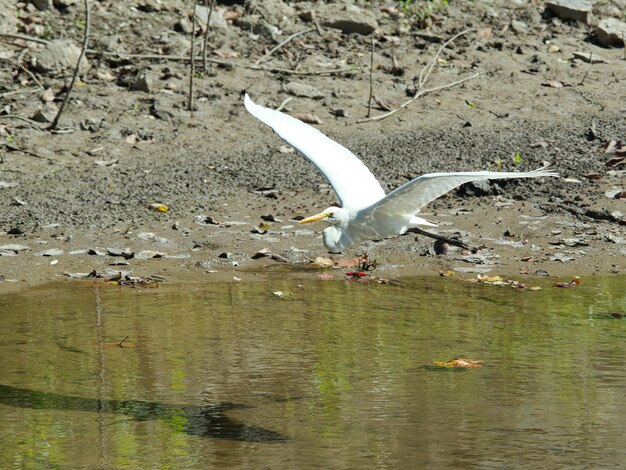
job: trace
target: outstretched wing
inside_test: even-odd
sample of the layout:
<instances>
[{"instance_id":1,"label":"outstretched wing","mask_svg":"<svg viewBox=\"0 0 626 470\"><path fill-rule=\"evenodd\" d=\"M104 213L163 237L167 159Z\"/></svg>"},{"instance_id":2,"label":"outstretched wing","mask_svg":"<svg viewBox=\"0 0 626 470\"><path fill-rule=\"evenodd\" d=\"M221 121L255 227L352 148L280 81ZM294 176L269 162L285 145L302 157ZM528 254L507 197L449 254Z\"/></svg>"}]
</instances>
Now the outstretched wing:
<instances>
[{"instance_id":1,"label":"outstretched wing","mask_svg":"<svg viewBox=\"0 0 626 470\"><path fill-rule=\"evenodd\" d=\"M295 118L278 111L257 105L245 94L244 105L251 114L271 128L285 141L299 151L318 168L331 185L343 207L357 210L370 206L384 197L385 193L380 184L366 166L352 152L329 138L316 129Z\"/></svg>"},{"instance_id":2,"label":"outstretched wing","mask_svg":"<svg viewBox=\"0 0 626 470\"><path fill-rule=\"evenodd\" d=\"M546 166L529 172L494 172L486 171L450 173L436 173L426 174L412 180L390 193L384 198L366 210L372 214L381 213L414 215L424 206L451 190L465 183L493 179L528 178L551 176L560 176Z\"/></svg>"}]
</instances>

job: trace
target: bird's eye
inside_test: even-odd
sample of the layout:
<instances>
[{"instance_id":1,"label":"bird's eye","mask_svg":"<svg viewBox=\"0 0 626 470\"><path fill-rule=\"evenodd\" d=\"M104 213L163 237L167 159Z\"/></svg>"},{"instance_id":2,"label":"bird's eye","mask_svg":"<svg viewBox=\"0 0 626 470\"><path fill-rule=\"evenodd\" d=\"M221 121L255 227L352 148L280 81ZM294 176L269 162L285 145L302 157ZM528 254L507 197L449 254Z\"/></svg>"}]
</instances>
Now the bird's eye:
<instances>
[{"instance_id":1,"label":"bird's eye","mask_svg":"<svg viewBox=\"0 0 626 470\"><path fill-rule=\"evenodd\" d=\"M331 218L334 218L334 213L331 212L328 216L329 220Z\"/></svg>"}]
</instances>

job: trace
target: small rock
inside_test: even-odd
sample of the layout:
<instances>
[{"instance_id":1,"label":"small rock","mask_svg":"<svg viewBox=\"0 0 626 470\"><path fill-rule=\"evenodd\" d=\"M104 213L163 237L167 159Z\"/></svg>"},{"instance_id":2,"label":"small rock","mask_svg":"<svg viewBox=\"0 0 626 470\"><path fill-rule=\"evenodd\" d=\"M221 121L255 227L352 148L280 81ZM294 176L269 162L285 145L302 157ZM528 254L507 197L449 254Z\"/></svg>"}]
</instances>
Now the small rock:
<instances>
[{"instance_id":1,"label":"small rock","mask_svg":"<svg viewBox=\"0 0 626 470\"><path fill-rule=\"evenodd\" d=\"M13 34L18 32L17 23L17 12L18 10L15 6L15 2L11 0L0 0L0 29L5 33L9 34Z\"/></svg>"},{"instance_id":2,"label":"small rock","mask_svg":"<svg viewBox=\"0 0 626 470\"><path fill-rule=\"evenodd\" d=\"M50 41L43 50L34 58L33 69L39 73L51 75L65 75L74 69L80 55L81 49L71 41L66 39L56 39ZM85 72L89 67L89 63L84 55L80 65L80 73Z\"/></svg>"},{"instance_id":3,"label":"small rock","mask_svg":"<svg viewBox=\"0 0 626 470\"><path fill-rule=\"evenodd\" d=\"M365 35L373 33L378 26L375 16L367 9L362 9L354 5L343 5L336 3L337 4L318 5L317 10L303 13L300 17L306 21L311 21L315 18L319 18L321 25L340 30L345 33L355 33Z\"/></svg>"},{"instance_id":4,"label":"small rock","mask_svg":"<svg viewBox=\"0 0 626 470\"><path fill-rule=\"evenodd\" d=\"M153 91L153 81L147 71L142 71L137 74L136 78L131 88L131 89L144 92L149 93Z\"/></svg>"},{"instance_id":5,"label":"small rock","mask_svg":"<svg viewBox=\"0 0 626 470\"><path fill-rule=\"evenodd\" d=\"M45 11L50 9L53 7L52 2L52 0L29 0L29 3L33 4L37 9L41 11Z\"/></svg>"},{"instance_id":6,"label":"small rock","mask_svg":"<svg viewBox=\"0 0 626 470\"><path fill-rule=\"evenodd\" d=\"M326 95L310 85L298 82L292 82L285 83L283 86L284 91L292 95L309 98L318 99L322 98Z\"/></svg>"},{"instance_id":7,"label":"small rock","mask_svg":"<svg viewBox=\"0 0 626 470\"><path fill-rule=\"evenodd\" d=\"M511 29L515 32L519 34L527 33L529 29L527 25L524 23L518 20L512 20L511 23Z\"/></svg>"},{"instance_id":8,"label":"small rock","mask_svg":"<svg viewBox=\"0 0 626 470\"><path fill-rule=\"evenodd\" d=\"M186 34L190 34L192 31L192 25L190 21L185 18L181 18L174 26L174 30L178 32Z\"/></svg>"},{"instance_id":9,"label":"small rock","mask_svg":"<svg viewBox=\"0 0 626 470\"><path fill-rule=\"evenodd\" d=\"M149 13L162 11L163 7L158 1L152 0L140 0L137 5L137 8L141 11ZM199 8L201 7L196 7Z\"/></svg>"},{"instance_id":10,"label":"small rock","mask_svg":"<svg viewBox=\"0 0 626 470\"><path fill-rule=\"evenodd\" d=\"M35 256L38 256L49 257L62 255L64 252L60 249L53 248L41 252L35 253Z\"/></svg>"},{"instance_id":11,"label":"small rock","mask_svg":"<svg viewBox=\"0 0 626 470\"><path fill-rule=\"evenodd\" d=\"M546 8L548 9L561 19L566 20L580 21L586 24L588 23L589 16L592 10L592 2L585 0L552 0L546 2Z\"/></svg>"},{"instance_id":12,"label":"small rock","mask_svg":"<svg viewBox=\"0 0 626 470\"><path fill-rule=\"evenodd\" d=\"M598 40L600 44L606 47L614 46L618 46L626 47L624 40L626 36L626 23L615 18L607 18L600 21L595 31Z\"/></svg>"},{"instance_id":13,"label":"small rock","mask_svg":"<svg viewBox=\"0 0 626 470\"><path fill-rule=\"evenodd\" d=\"M224 17L224 9L220 8L214 8L211 14L209 27L212 29L218 28L219 29L224 29L228 28L228 23ZM205 6L197 5L196 7L195 14L196 20L199 24L206 25L208 19L209 9Z\"/></svg>"},{"instance_id":14,"label":"small rock","mask_svg":"<svg viewBox=\"0 0 626 470\"><path fill-rule=\"evenodd\" d=\"M0 246L0 250L8 251L12 251L13 252L18 253L22 251L30 250L31 248L27 246L18 244L6 244Z\"/></svg>"},{"instance_id":15,"label":"small rock","mask_svg":"<svg viewBox=\"0 0 626 470\"><path fill-rule=\"evenodd\" d=\"M51 102L47 102L31 116L31 119L37 122L46 123L51 123L56 116L58 112L58 108L55 104Z\"/></svg>"},{"instance_id":16,"label":"small rock","mask_svg":"<svg viewBox=\"0 0 626 470\"><path fill-rule=\"evenodd\" d=\"M605 59L597 54L593 54L590 52L580 52L576 51L571 54L575 57L574 58L582 60L588 63L610 63Z\"/></svg>"}]
</instances>

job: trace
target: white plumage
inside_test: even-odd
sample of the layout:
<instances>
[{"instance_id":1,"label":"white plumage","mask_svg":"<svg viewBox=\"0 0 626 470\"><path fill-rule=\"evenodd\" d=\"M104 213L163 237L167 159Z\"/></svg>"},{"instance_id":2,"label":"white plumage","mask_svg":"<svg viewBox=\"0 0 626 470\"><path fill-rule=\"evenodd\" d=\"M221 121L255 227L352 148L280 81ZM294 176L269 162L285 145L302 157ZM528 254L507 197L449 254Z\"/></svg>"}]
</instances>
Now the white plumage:
<instances>
[{"instance_id":1,"label":"white plumage","mask_svg":"<svg viewBox=\"0 0 626 470\"><path fill-rule=\"evenodd\" d=\"M271 128L285 141L299 151L318 168L334 189L342 207L330 207L321 213L300 221L306 223L324 219L331 224L323 232L324 244L331 253L339 253L353 244L370 239L380 239L404 233L410 228L421 225L433 226L435 225L417 216L421 208L451 190L467 182L494 179L527 178L559 175L545 166L529 172L492 172L488 171L441 173L426 174L414 179L386 195L379 182L364 164L352 152L327 137L318 130L289 115L255 104L246 93L243 104L251 114Z\"/></svg>"}]
</instances>

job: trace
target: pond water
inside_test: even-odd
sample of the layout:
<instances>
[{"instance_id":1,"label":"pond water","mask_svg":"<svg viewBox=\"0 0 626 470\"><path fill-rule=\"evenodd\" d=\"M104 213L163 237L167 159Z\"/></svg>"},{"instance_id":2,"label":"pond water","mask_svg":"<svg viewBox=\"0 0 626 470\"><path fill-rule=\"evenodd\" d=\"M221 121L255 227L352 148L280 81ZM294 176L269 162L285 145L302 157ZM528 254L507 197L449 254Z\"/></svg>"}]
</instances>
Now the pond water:
<instances>
[{"instance_id":1,"label":"pond water","mask_svg":"<svg viewBox=\"0 0 626 470\"><path fill-rule=\"evenodd\" d=\"M484 286L444 278L408 278L403 286L303 279L280 275L253 282L166 285L153 289L94 287L80 281L46 286L0 297L0 468L144 469L169 468L450 468L458 469L525 468L623 468L626 457L626 316L625 277L586 278L578 288L558 289L545 279L539 291ZM432 365L456 357L483 361L481 369L447 369Z\"/></svg>"}]
</instances>

